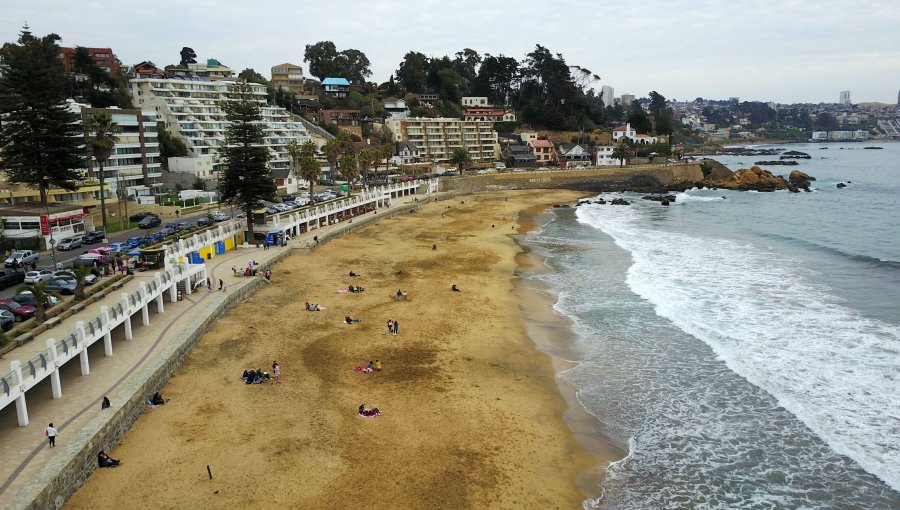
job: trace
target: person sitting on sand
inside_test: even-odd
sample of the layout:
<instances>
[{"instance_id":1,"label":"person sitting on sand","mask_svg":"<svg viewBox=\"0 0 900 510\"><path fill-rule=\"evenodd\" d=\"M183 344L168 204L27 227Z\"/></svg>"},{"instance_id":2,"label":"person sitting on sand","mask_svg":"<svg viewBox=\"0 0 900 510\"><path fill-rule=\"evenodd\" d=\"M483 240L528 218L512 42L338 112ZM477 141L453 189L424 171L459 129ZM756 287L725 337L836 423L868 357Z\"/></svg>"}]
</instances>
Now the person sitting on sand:
<instances>
[{"instance_id":1,"label":"person sitting on sand","mask_svg":"<svg viewBox=\"0 0 900 510\"><path fill-rule=\"evenodd\" d=\"M98 466L101 468L107 468L116 467L120 465L120 461L112 458L108 456L105 452L101 450L98 454Z\"/></svg>"},{"instance_id":2,"label":"person sitting on sand","mask_svg":"<svg viewBox=\"0 0 900 510\"><path fill-rule=\"evenodd\" d=\"M359 276L359 275L352 271L350 271L349 274L350 277L355 277Z\"/></svg>"},{"instance_id":3,"label":"person sitting on sand","mask_svg":"<svg viewBox=\"0 0 900 510\"><path fill-rule=\"evenodd\" d=\"M251 370L245 370L242 375L241 379L244 381L246 381L251 378Z\"/></svg>"},{"instance_id":4,"label":"person sitting on sand","mask_svg":"<svg viewBox=\"0 0 900 510\"><path fill-rule=\"evenodd\" d=\"M101 410L107 409L111 407L111 403L108 397L104 396L101 405Z\"/></svg>"},{"instance_id":5,"label":"person sitting on sand","mask_svg":"<svg viewBox=\"0 0 900 510\"><path fill-rule=\"evenodd\" d=\"M366 417L370 417L379 416L381 411L377 408L365 408L361 406L361 410L359 412L360 415Z\"/></svg>"},{"instance_id":6,"label":"person sitting on sand","mask_svg":"<svg viewBox=\"0 0 900 510\"><path fill-rule=\"evenodd\" d=\"M380 361L379 360L375 360L373 369L374 368L377 371L381 371L382 369L382 365Z\"/></svg>"},{"instance_id":7,"label":"person sitting on sand","mask_svg":"<svg viewBox=\"0 0 900 510\"><path fill-rule=\"evenodd\" d=\"M360 321L359 319L351 317L352 316L347 316L345 317L345 321L348 325L349 324L359 323Z\"/></svg>"},{"instance_id":8,"label":"person sitting on sand","mask_svg":"<svg viewBox=\"0 0 900 510\"><path fill-rule=\"evenodd\" d=\"M360 405L358 409L358 413L361 415L365 412L366 408L364 403Z\"/></svg>"},{"instance_id":9,"label":"person sitting on sand","mask_svg":"<svg viewBox=\"0 0 900 510\"><path fill-rule=\"evenodd\" d=\"M455 292L460 292L460 290L457 286L456 284L453 284L451 288L452 291Z\"/></svg>"},{"instance_id":10,"label":"person sitting on sand","mask_svg":"<svg viewBox=\"0 0 900 510\"><path fill-rule=\"evenodd\" d=\"M348 291L352 293L357 293L362 292L366 289L360 286L354 286L352 285L348 287Z\"/></svg>"},{"instance_id":11,"label":"person sitting on sand","mask_svg":"<svg viewBox=\"0 0 900 510\"><path fill-rule=\"evenodd\" d=\"M320 311L319 305L315 304L311 304L308 302L305 303L306 309L308 311Z\"/></svg>"},{"instance_id":12,"label":"person sitting on sand","mask_svg":"<svg viewBox=\"0 0 900 510\"><path fill-rule=\"evenodd\" d=\"M398 301L403 299L406 297L407 293L402 291L403 290L399 289L398 290L396 294L396 300L398 300Z\"/></svg>"},{"instance_id":13,"label":"person sitting on sand","mask_svg":"<svg viewBox=\"0 0 900 510\"><path fill-rule=\"evenodd\" d=\"M159 392L156 392L153 396L150 401L151 404L155 406L163 405L166 403Z\"/></svg>"},{"instance_id":14,"label":"person sitting on sand","mask_svg":"<svg viewBox=\"0 0 900 510\"><path fill-rule=\"evenodd\" d=\"M370 361L366 368L370 371L373 371L374 369L374 362L372 361Z\"/></svg>"}]
</instances>

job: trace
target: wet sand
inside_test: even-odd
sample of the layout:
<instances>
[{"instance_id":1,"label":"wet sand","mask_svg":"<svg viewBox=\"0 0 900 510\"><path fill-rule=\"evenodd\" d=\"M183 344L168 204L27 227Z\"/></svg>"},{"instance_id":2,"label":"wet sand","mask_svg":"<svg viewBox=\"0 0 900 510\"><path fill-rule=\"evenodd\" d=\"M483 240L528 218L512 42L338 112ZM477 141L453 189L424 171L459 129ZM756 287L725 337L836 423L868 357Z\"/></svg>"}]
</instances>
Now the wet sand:
<instances>
[{"instance_id":1,"label":"wet sand","mask_svg":"<svg viewBox=\"0 0 900 510\"><path fill-rule=\"evenodd\" d=\"M519 224L519 213L531 207L575 200L576 192L540 191L486 193L423 206L419 213L393 218L324 245L310 255L292 255L273 269L273 283L227 314L201 341L162 392L169 404L145 412L111 455L124 461L120 468L98 470L67 503L65 508L228 508L262 504L293 508L510 508L580 508L584 498L596 496L591 480L604 456L589 444L592 454L577 441L563 416L572 423L573 414L554 379L554 365L529 336L530 326L520 316L516 279L518 247L512 238L529 223ZM283 368L280 384L245 385L239 378L246 368L270 369L275 359ZM352 369L379 358L385 369L371 375ZM382 409L378 418L359 418L356 409L361 404ZM399 335L383 334L388 319L400 320ZM325 306L322 312L304 312L304 300ZM351 284L366 288L361 294L337 293ZM409 294L404 302L393 299L398 287ZM346 315L361 318L359 324L343 324ZM454 282L463 292L449 291ZM363 276L349 278L351 270Z\"/></svg>"}]
</instances>

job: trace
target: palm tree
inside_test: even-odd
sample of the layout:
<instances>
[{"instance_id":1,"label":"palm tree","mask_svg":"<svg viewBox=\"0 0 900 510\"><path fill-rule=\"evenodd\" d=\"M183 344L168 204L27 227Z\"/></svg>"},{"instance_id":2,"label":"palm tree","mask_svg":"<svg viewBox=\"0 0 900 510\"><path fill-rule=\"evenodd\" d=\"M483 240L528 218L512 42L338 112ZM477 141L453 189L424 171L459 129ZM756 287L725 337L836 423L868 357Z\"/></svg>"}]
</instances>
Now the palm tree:
<instances>
[{"instance_id":1,"label":"palm tree","mask_svg":"<svg viewBox=\"0 0 900 510\"><path fill-rule=\"evenodd\" d=\"M449 162L457 166L460 175L462 175L465 167L472 161L466 148L462 147L456 147L452 152L450 157Z\"/></svg>"},{"instance_id":2,"label":"palm tree","mask_svg":"<svg viewBox=\"0 0 900 510\"><path fill-rule=\"evenodd\" d=\"M624 143L620 143L619 145L615 147L612 153L612 158L620 160L620 166L624 166L625 162L631 159L632 156L630 151L628 145Z\"/></svg>"},{"instance_id":3,"label":"palm tree","mask_svg":"<svg viewBox=\"0 0 900 510\"><path fill-rule=\"evenodd\" d=\"M73 267L73 270L77 284L75 289L74 300L78 302L86 300L85 291L85 278L92 273L92 265L87 265L83 264L78 266Z\"/></svg>"},{"instance_id":4,"label":"palm tree","mask_svg":"<svg viewBox=\"0 0 900 510\"><path fill-rule=\"evenodd\" d=\"M325 143L322 147L322 151L324 154L333 175L336 173L336 169L337 163L341 156L343 150L341 142L336 138Z\"/></svg>"},{"instance_id":5,"label":"palm tree","mask_svg":"<svg viewBox=\"0 0 900 510\"><path fill-rule=\"evenodd\" d=\"M364 182L368 180L369 169L371 165L376 163L379 157L377 152L377 148L362 148L358 155L358 161L361 168L361 172L364 177Z\"/></svg>"},{"instance_id":6,"label":"palm tree","mask_svg":"<svg viewBox=\"0 0 900 510\"><path fill-rule=\"evenodd\" d=\"M359 176L359 169L356 156L351 152L344 154L341 160L341 174L347 181L347 185L348 195L352 194L352 181Z\"/></svg>"},{"instance_id":7,"label":"palm tree","mask_svg":"<svg viewBox=\"0 0 900 510\"><path fill-rule=\"evenodd\" d=\"M115 134L120 132L120 127L112 118L110 114L103 112L91 114L85 121L85 130L87 134L85 142L90 154L96 159L99 169L100 199L101 203L102 225L105 234L107 230L107 223L105 201L105 186L104 165L112 153L119 139Z\"/></svg>"},{"instance_id":8,"label":"palm tree","mask_svg":"<svg viewBox=\"0 0 900 510\"><path fill-rule=\"evenodd\" d=\"M310 183L310 195L314 194L314 187L321 171L321 166L314 156L304 156L299 163L299 176Z\"/></svg>"},{"instance_id":9,"label":"palm tree","mask_svg":"<svg viewBox=\"0 0 900 510\"><path fill-rule=\"evenodd\" d=\"M53 294L45 290L48 283L47 281L28 286L23 286L16 289L16 296L26 292L32 293L35 299L35 313L34 317L37 323L42 323L47 320L46 316L47 300Z\"/></svg>"}]
</instances>

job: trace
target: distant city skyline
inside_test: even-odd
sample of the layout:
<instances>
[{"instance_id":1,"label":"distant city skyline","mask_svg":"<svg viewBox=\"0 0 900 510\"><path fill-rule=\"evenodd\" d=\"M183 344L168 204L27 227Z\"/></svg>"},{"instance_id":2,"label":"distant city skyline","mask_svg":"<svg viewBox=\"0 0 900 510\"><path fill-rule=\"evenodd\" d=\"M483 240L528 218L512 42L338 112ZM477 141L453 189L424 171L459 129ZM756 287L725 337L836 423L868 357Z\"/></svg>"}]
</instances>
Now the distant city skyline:
<instances>
[{"instance_id":1,"label":"distant city skyline","mask_svg":"<svg viewBox=\"0 0 900 510\"><path fill-rule=\"evenodd\" d=\"M871 102L894 103L900 80L900 5L870 0L857 1L825 0L815 4L762 0L752 3L677 0L601 9L589 0L564 0L553 2L523 0L511 6L464 0L453 2L422 1L415 4L394 0L364 2L347 0L338 9L322 3L301 6L281 0L260 4L225 0L215 3L185 3L168 0L114 9L103 3L65 3L48 0L36 0L5 5L0 15L0 42L15 42L24 23L36 34L58 33L64 46L111 47L126 67L148 59L161 67L176 62L182 45L195 49L199 59L215 58L237 71L250 67L268 78L270 67L287 62L301 65L309 76L303 57L305 45L331 39L339 50L353 48L363 51L371 61L372 81L385 82L410 50L433 56L453 55L464 48L522 59L538 44L564 56L567 63L589 69L603 79L594 85L598 94L602 85L613 87L617 95L628 94L646 98L651 89L676 100L740 98L744 101L838 103L841 91L851 91L854 103Z\"/></svg>"}]
</instances>

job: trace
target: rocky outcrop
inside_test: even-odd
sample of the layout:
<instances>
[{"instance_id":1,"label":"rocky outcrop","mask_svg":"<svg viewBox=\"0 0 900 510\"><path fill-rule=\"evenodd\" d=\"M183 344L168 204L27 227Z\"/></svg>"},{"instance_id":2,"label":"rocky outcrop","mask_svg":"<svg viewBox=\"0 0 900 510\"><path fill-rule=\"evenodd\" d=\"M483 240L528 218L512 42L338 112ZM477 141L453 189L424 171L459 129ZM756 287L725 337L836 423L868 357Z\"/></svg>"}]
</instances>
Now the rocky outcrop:
<instances>
[{"instance_id":1,"label":"rocky outcrop","mask_svg":"<svg viewBox=\"0 0 900 510\"><path fill-rule=\"evenodd\" d=\"M847 185L841 182L836 185L837 188L843 188L847 187Z\"/></svg>"},{"instance_id":2,"label":"rocky outcrop","mask_svg":"<svg viewBox=\"0 0 900 510\"><path fill-rule=\"evenodd\" d=\"M798 151L788 151L781 155L779 159L783 160L788 159L811 159L811 156L809 154Z\"/></svg>"},{"instance_id":3,"label":"rocky outcrop","mask_svg":"<svg viewBox=\"0 0 900 510\"><path fill-rule=\"evenodd\" d=\"M775 190L797 188L785 180L782 176L778 176L757 166L747 169L742 169L735 172L730 179L724 180L707 180L702 183L705 187L721 188L744 191L749 191L751 190L764 192L775 191Z\"/></svg>"},{"instance_id":4,"label":"rocky outcrop","mask_svg":"<svg viewBox=\"0 0 900 510\"><path fill-rule=\"evenodd\" d=\"M788 182L792 185L807 192L811 191L809 187L811 181L815 181L816 179L801 171L797 170L793 170L790 174L788 178Z\"/></svg>"},{"instance_id":5,"label":"rocky outcrop","mask_svg":"<svg viewBox=\"0 0 900 510\"><path fill-rule=\"evenodd\" d=\"M755 162L755 165L778 166L792 166L800 164L796 161L790 160L776 160L774 161L759 161Z\"/></svg>"}]
</instances>

